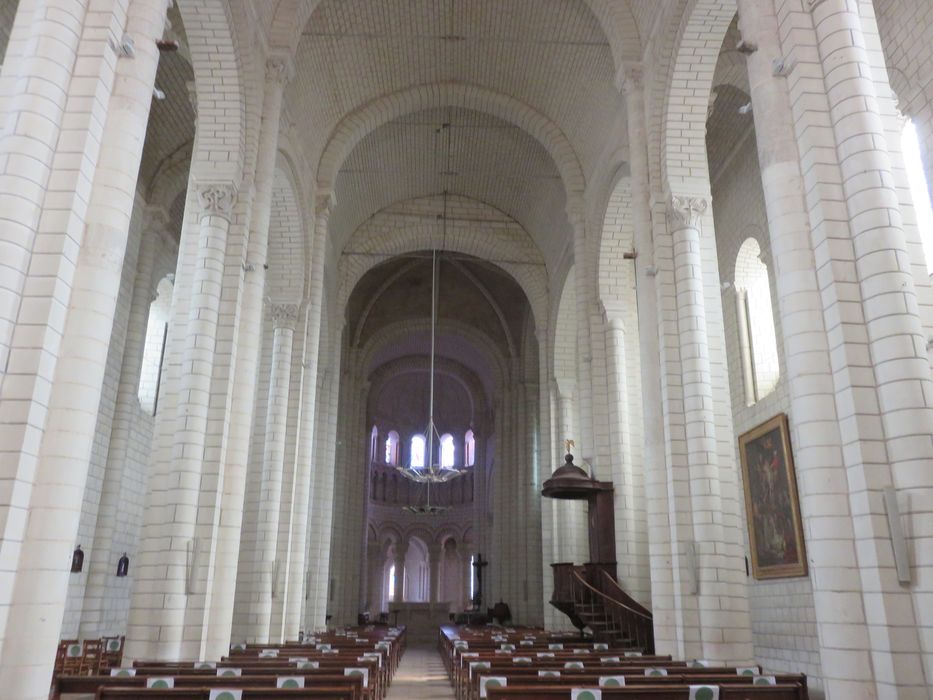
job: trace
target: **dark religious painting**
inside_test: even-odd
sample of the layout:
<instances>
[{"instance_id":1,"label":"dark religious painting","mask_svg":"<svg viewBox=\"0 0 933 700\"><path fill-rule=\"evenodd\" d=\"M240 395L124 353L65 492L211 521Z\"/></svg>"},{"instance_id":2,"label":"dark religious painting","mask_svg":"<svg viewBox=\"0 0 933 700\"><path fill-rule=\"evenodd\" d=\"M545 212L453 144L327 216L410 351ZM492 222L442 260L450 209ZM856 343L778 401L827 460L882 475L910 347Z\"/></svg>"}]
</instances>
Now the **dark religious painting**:
<instances>
[{"instance_id":1,"label":"dark religious painting","mask_svg":"<svg viewBox=\"0 0 933 700\"><path fill-rule=\"evenodd\" d=\"M787 415L780 414L741 436L739 446L743 475L753 574L756 579L767 579L803 576L807 575L807 565L793 460L790 446Z\"/></svg>"}]
</instances>

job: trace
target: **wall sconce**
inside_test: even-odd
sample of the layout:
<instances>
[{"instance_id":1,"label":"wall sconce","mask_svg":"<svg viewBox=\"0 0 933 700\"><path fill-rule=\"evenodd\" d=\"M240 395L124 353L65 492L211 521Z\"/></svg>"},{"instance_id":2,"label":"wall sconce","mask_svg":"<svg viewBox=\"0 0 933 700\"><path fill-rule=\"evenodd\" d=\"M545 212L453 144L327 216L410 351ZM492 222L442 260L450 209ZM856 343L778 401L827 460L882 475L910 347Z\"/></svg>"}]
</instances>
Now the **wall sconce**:
<instances>
[{"instance_id":1,"label":"wall sconce","mask_svg":"<svg viewBox=\"0 0 933 700\"><path fill-rule=\"evenodd\" d=\"M128 572L129 559L125 551L118 561L116 576L119 577L126 577Z\"/></svg>"},{"instance_id":2,"label":"wall sconce","mask_svg":"<svg viewBox=\"0 0 933 700\"><path fill-rule=\"evenodd\" d=\"M80 545L77 545L73 553L71 567L71 573L80 573L83 568L84 554Z\"/></svg>"}]
</instances>

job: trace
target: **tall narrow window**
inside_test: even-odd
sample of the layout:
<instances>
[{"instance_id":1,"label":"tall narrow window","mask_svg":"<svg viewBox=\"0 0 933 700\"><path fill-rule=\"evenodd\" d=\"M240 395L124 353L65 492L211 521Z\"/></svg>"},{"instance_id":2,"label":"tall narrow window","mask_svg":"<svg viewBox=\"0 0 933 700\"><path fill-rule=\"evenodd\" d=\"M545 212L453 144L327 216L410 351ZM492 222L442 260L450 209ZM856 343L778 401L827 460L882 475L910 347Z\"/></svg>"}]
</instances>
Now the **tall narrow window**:
<instances>
[{"instance_id":1,"label":"tall narrow window","mask_svg":"<svg viewBox=\"0 0 933 700\"><path fill-rule=\"evenodd\" d=\"M473 601L475 598L475 567L476 555L471 555L470 559L469 582L469 593L470 601Z\"/></svg>"},{"instance_id":2,"label":"tall narrow window","mask_svg":"<svg viewBox=\"0 0 933 700\"><path fill-rule=\"evenodd\" d=\"M920 155L921 151L918 135L914 123L908 120L904 128L902 136L902 150L917 220L917 224L925 256L928 272L933 276L933 209L931 205L929 185Z\"/></svg>"},{"instance_id":3,"label":"tall narrow window","mask_svg":"<svg viewBox=\"0 0 933 700\"><path fill-rule=\"evenodd\" d=\"M377 426L373 426L371 433L370 458L371 462L375 462L379 454L378 445L379 432Z\"/></svg>"},{"instance_id":4,"label":"tall narrow window","mask_svg":"<svg viewBox=\"0 0 933 700\"><path fill-rule=\"evenodd\" d=\"M440 439L440 462L442 467L453 467L455 462L455 448L454 439L451 434L444 434Z\"/></svg>"},{"instance_id":5,"label":"tall narrow window","mask_svg":"<svg viewBox=\"0 0 933 700\"><path fill-rule=\"evenodd\" d=\"M388 597L390 601L395 601L396 579L396 569L394 564L390 566L388 574Z\"/></svg>"},{"instance_id":6,"label":"tall narrow window","mask_svg":"<svg viewBox=\"0 0 933 700\"><path fill-rule=\"evenodd\" d=\"M410 448L410 463L412 467L425 467L425 439L423 435L418 434L411 437Z\"/></svg>"},{"instance_id":7,"label":"tall narrow window","mask_svg":"<svg viewBox=\"0 0 933 700\"><path fill-rule=\"evenodd\" d=\"M156 412L165 344L171 307L171 301L173 286L170 276L166 276L158 283L156 299L150 303L142 362L138 386L138 399L143 410L152 415Z\"/></svg>"},{"instance_id":8,"label":"tall narrow window","mask_svg":"<svg viewBox=\"0 0 933 700\"><path fill-rule=\"evenodd\" d=\"M399 465L399 435L395 430L389 432L385 444L384 460L387 465Z\"/></svg>"},{"instance_id":9,"label":"tall narrow window","mask_svg":"<svg viewBox=\"0 0 933 700\"><path fill-rule=\"evenodd\" d=\"M736 260L735 281L737 325L740 344L747 405L752 405L771 392L777 384L780 373L768 268L760 259L760 246L755 238L748 238L741 246Z\"/></svg>"},{"instance_id":10,"label":"tall narrow window","mask_svg":"<svg viewBox=\"0 0 933 700\"><path fill-rule=\"evenodd\" d=\"M464 444L464 466L473 466L475 462L475 437L473 431L469 430L465 435Z\"/></svg>"}]
</instances>

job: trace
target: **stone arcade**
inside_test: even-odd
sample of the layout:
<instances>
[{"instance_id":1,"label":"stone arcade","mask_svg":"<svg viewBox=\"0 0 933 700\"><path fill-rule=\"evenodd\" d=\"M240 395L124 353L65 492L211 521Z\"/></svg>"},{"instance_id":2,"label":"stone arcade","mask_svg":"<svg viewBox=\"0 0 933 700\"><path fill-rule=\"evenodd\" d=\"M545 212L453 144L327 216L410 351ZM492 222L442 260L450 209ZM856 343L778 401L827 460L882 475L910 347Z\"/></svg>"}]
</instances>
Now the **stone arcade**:
<instances>
[{"instance_id":1,"label":"stone arcade","mask_svg":"<svg viewBox=\"0 0 933 700\"><path fill-rule=\"evenodd\" d=\"M60 640L124 636L126 660L217 660L235 643L276 644L308 631L401 612L434 620L465 613L477 596L476 557L484 558L483 608L506 602L515 624L568 628L552 600L552 564L588 561L587 516L583 502L541 499L542 484L562 462L566 438L577 465L614 488L615 561L620 586L652 615L657 654L808 675L810 692L833 698L933 699L933 304L930 193L933 171L933 2L919 0L0 0L0 699L45 699ZM807 574L767 578L754 575L739 437L783 413L788 418ZM432 248L440 251L435 454L425 454ZM428 494L395 468L439 459L465 474L431 490L440 515L418 513Z\"/></svg>"}]
</instances>

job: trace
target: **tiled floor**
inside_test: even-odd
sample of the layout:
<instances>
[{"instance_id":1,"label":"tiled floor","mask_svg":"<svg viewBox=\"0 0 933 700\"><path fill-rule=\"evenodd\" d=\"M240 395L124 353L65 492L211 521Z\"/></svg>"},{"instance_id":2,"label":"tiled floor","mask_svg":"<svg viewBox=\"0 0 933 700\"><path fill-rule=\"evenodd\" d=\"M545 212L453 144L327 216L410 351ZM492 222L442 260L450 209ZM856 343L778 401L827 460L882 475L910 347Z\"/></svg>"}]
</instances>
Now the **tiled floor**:
<instances>
[{"instance_id":1,"label":"tiled floor","mask_svg":"<svg viewBox=\"0 0 933 700\"><path fill-rule=\"evenodd\" d=\"M432 646L409 646L405 651L387 695L388 700L397 698L407 700L426 698L437 699L454 698L454 693L449 681L442 661L436 648Z\"/></svg>"}]
</instances>

